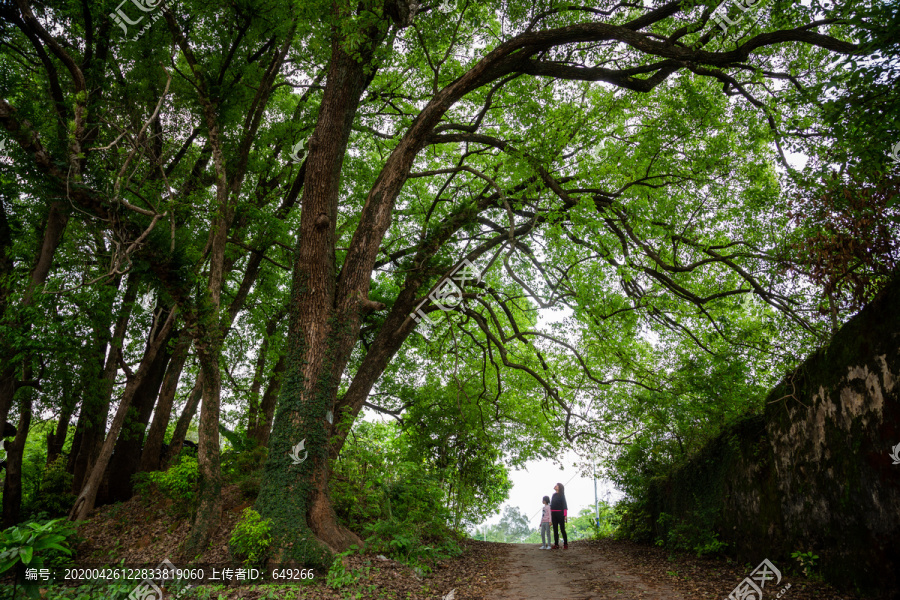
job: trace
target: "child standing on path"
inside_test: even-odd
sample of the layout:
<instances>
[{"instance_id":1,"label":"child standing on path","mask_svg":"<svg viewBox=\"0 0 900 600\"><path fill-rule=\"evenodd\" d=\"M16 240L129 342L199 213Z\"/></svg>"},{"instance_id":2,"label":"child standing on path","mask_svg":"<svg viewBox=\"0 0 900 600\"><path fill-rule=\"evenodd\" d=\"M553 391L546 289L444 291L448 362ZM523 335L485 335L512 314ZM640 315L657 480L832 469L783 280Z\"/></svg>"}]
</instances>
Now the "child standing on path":
<instances>
[{"instance_id":1,"label":"child standing on path","mask_svg":"<svg viewBox=\"0 0 900 600\"><path fill-rule=\"evenodd\" d=\"M550 542L551 538L550 533L551 516L550 499L548 496L544 496L542 500L543 504L542 511L542 518L540 523L540 527L542 543L540 549L545 550L551 549Z\"/></svg>"},{"instance_id":2,"label":"child standing on path","mask_svg":"<svg viewBox=\"0 0 900 600\"><path fill-rule=\"evenodd\" d=\"M553 527L555 543L551 549L559 549L559 536L558 527L562 527L562 533L564 544L563 548L567 550L567 536L565 526L567 518L567 506L563 484L557 483L554 487L555 492L552 497L550 505L551 513L551 519Z\"/></svg>"}]
</instances>

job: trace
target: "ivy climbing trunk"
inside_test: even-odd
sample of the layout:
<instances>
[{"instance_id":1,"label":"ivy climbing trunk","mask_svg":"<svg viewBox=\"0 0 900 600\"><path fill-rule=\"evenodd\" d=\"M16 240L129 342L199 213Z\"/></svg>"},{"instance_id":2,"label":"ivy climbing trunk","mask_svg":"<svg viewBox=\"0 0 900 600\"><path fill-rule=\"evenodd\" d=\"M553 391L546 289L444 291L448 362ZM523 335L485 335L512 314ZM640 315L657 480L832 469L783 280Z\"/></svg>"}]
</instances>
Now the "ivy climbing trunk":
<instances>
[{"instance_id":1,"label":"ivy climbing trunk","mask_svg":"<svg viewBox=\"0 0 900 600\"><path fill-rule=\"evenodd\" d=\"M294 257L286 369L270 441L263 485L255 506L262 516L272 520L274 560L320 566L329 563L328 551L340 551L362 540L338 523L328 493L329 467L328 455L329 433L327 414L333 410L340 378L359 334L358 298L349 311L337 297L335 242L341 171L353 122L361 96L375 74L374 51L385 39L389 23L384 19L358 33L363 40L352 55L345 50L343 38L334 29L331 59L317 124L310 139L303 192L300 231ZM336 13L337 22L348 16Z\"/></svg>"}]
</instances>

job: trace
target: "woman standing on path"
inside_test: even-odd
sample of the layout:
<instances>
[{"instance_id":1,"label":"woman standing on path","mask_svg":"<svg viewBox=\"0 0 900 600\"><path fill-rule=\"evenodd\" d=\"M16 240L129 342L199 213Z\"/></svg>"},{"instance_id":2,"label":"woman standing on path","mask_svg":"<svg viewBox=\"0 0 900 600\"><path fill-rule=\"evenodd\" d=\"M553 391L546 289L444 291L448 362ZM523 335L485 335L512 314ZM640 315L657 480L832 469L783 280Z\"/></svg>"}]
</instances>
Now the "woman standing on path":
<instances>
[{"instance_id":1,"label":"woman standing on path","mask_svg":"<svg viewBox=\"0 0 900 600\"><path fill-rule=\"evenodd\" d=\"M564 485L558 482L554 487L555 492L552 497L550 502L551 516L553 527L555 545L550 549L559 549L559 532L558 528L561 527L564 544L563 549L568 548L565 524L567 516L567 505L564 493Z\"/></svg>"}]
</instances>

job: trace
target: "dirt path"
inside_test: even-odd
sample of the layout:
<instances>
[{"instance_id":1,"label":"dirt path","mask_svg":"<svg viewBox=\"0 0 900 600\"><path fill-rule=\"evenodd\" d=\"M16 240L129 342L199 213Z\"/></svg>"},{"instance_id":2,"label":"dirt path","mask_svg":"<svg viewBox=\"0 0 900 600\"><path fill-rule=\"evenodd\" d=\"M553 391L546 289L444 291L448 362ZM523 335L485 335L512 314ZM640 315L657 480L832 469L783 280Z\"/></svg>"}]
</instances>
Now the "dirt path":
<instances>
[{"instance_id":1,"label":"dirt path","mask_svg":"<svg viewBox=\"0 0 900 600\"><path fill-rule=\"evenodd\" d=\"M630 571L613 557L606 556L585 544L573 541L568 550L540 550L538 544L511 544L501 570L507 574L503 580L497 582L496 590L490 600L612 600L686 600L682 594L661 582L653 582Z\"/></svg>"}]
</instances>

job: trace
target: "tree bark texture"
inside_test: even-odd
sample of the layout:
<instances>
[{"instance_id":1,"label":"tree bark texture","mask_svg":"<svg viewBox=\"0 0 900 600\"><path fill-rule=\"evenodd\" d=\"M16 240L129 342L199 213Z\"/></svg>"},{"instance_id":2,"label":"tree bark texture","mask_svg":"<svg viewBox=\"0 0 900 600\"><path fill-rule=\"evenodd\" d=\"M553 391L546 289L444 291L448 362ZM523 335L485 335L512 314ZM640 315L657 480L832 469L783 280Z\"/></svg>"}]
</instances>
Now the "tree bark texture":
<instances>
[{"instance_id":1,"label":"tree bark texture","mask_svg":"<svg viewBox=\"0 0 900 600\"><path fill-rule=\"evenodd\" d=\"M263 484L256 505L261 516L272 519L273 547L277 548L275 560L313 565L330 563L329 551L338 551L362 542L355 534L338 524L329 498L327 486L329 477L327 413L333 409L339 381L357 336L359 320L355 304L350 310L339 310L335 302L335 233L342 163L361 95L373 77L372 53L383 42L387 25L383 29L367 31L366 45L361 45L361 59L353 58L345 52L338 34L334 36L330 66L317 124L310 139L303 192L300 232L293 269L286 371L271 437ZM307 457L297 465L289 456L302 440ZM302 534L307 526L315 538Z\"/></svg>"}]
</instances>

